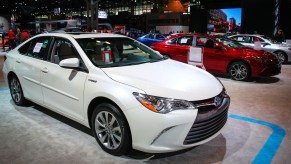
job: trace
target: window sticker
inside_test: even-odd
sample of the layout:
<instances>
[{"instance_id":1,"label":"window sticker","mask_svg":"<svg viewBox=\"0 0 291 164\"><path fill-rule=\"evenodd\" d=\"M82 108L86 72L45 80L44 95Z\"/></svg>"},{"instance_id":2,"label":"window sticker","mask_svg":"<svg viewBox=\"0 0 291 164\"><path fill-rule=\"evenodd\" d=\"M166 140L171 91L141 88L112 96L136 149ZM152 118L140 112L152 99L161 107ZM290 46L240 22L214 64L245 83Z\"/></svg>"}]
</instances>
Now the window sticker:
<instances>
[{"instance_id":1,"label":"window sticker","mask_svg":"<svg viewBox=\"0 0 291 164\"><path fill-rule=\"evenodd\" d=\"M35 53L39 53L42 47L43 43L36 43L35 48L34 46L33 53L37 52Z\"/></svg>"},{"instance_id":2,"label":"window sticker","mask_svg":"<svg viewBox=\"0 0 291 164\"><path fill-rule=\"evenodd\" d=\"M238 36L237 41L243 41L243 37L239 37Z\"/></svg>"},{"instance_id":3,"label":"window sticker","mask_svg":"<svg viewBox=\"0 0 291 164\"><path fill-rule=\"evenodd\" d=\"M181 41L181 43L187 43L188 38L182 38Z\"/></svg>"}]
</instances>

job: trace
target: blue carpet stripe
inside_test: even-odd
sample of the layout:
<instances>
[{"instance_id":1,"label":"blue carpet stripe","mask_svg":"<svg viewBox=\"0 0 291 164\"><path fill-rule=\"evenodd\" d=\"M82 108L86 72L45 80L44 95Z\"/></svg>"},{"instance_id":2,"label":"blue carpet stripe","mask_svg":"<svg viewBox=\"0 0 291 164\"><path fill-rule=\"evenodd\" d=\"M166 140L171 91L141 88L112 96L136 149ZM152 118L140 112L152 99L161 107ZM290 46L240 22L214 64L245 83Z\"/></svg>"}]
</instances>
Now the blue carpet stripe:
<instances>
[{"instance_id":1,"label":"blue carpet stripe","mask_svg":"<svg viewBox=\"0 0 291 164\"><path fill-rule=\"evenodd\" d=\"M276 125L271 123L259 120L241 116L230 114L229 117L235 119L242 120L244 121L262 125L268 127L272 129L272 133L269 137L260 151L252 162L254 164L270 164L284 138L286 134L285 130L279 126Z\"/></svg>"},{"instance_id":2,"label":"blue carpet stripe","mask_svg":"<svg viewBox=\"0 0 291 164\"><path fill-rule=\"evenodd\" d=\"M0 92L1 91L9 90L9 88L0 88Z\"/></svg>"}]
</instances>

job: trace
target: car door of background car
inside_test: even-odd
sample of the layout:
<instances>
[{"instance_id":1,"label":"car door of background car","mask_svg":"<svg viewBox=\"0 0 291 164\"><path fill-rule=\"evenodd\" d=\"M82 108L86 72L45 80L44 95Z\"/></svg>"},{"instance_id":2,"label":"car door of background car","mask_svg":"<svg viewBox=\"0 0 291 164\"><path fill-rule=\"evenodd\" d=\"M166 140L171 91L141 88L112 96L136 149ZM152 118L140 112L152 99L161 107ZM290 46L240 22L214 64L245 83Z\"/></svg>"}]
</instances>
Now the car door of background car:
<instances>
[{"instance_id":1,"label":"car door of background car","mask_svg":"<svg viewBox=\"0 0 291 164\"><path fill-rule=\"evenodd\" d=\"M52 46L52 50L49 63L42 67L43 71L41 75L41 79L43 84L43 88L44 104L49 107L51 107L56 110L69 116L79 120L84 120L83 106L84 86L88 73L68 68L64 68L59 66L59 62L64 59L71 58L78 58L82 61L77 51L73 45L69 40L62 38L55 38ZM86 66L82 63L83 67Z\"/></svg>"},{"instance_id":2,"label":"car door of background car","mask_svg":"<svg viewBox=\"0 0 291 164\"><path fill-rule=\"evenodd\" d=\"M168 54L172 59L186 63L188 63L188 55L190 48L191 45L192 47L193 36L181 36L172 40L167 43L168 44L167 46L168 50Z\"/></svg>"},{"instance_id":3,"label":"car door of background car","mask_svg":"<svg viewBox=\"0 0 291 164\"><path fill-rule=\"evenodd\" d=\"M20 54L22 54L21 57L16 60L17 64L16 65L16 70L19 80L20 80L25 97L37 103L42 104L43 102L43 98L41 86L41 70L45 64L47 62L43 61L47 58L48 51L50 44L50 37L38 37L26 43L20 48L19 49Z\"/></svg>"},{"instance_id":4,"label":"car door of background car","mask_svg":"<svg viewBox=\"0 0 291 164\"><path fill-rule=\"evenodd\" d=\"M224 67L225 52L226 54L225 50L220 49L215 47L215 45L219 44L216 41L208 37L204 36L197 36L196 41L196 46L204 48L203 49L203 64L205 67L207 71L223 72L225 65Z\"/></svg>"}]
</instances>

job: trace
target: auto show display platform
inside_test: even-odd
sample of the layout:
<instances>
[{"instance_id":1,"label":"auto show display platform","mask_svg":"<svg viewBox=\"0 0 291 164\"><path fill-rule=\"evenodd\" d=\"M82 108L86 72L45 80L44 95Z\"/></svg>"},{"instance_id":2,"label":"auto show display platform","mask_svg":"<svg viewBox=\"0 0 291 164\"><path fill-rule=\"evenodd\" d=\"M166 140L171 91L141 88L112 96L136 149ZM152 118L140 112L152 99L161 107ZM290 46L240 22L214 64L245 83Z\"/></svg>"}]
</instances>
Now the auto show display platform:
<instances>
[{"instance_id":1,"label":"auto show display platform","mask_svg":"<svg viewBox=\"0 0 291 164\"><path fill-rule=\"evenodd\" d=\"M73 121L51 111L35 104L31 103L25 107L16 106L12 101L8 87L4 82L2 73L3 61L3 57L0 55L0 151L0 163L112 163L230 163L228 164L237 163L241 164L248 163L290 163L291 141L291 65L290 63L282 66L282 73L274 77L262 78L256 78L246 82L241 82L232 80L226 77L219 77L231 98L231 104L229 110L229 118L225 128L220 135L209 142L191 149L172 153L156 154L151 154L134 151L125 156L117 157L109 155L101 149L92 135L91 130Z\"/></svg>"}]
</instances>

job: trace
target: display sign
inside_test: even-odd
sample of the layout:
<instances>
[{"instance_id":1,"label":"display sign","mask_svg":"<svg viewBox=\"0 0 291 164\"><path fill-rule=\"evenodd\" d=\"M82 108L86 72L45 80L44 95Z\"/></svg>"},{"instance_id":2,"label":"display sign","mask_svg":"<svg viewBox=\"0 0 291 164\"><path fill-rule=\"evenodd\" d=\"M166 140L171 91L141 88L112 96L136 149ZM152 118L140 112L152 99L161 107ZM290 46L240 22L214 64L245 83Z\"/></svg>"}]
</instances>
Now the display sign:
<instances>
[{"instance_id":1,"label":"display sign","mask_svg":"<svg viewBox=\"0 0 291 164\"><path fill-rule=\"evenodd\" d=\"M188 56L188 64L193 65L195 66L203 69L206 70L203 64L203 49L198 47L190 47L190 50Z\"/></svg>"},{"instance_id":2,"label":"display sign","mask_svg":"<svg viewBox=\"0 0 291 164\"><path fill-rule=\"evenodd\" d=\"M109 18L108 17L108 15L106 11L98 11L98 18L105 19Z\"/></svg>"},{"instance_id":3,"label":"display sign","mask_svg":"<svg viewBox=\"0 0 291 164\"><path fill-rule=\"evenodd\" d=\"M35 53L39 53L42 47L43 43L36 43L35 48L34 46L33 53L37 52Z\"/></svg>"},{"instance_id":4,"label":"display sign","mask_svg":"<svg viewBox=\"0 0 291 164\"><path fill-rule=\"evenodd\" d=\"M261 42L259 41L255 41L254 44L254 49L257 50L261 50Z\"/></svg>"},{"instance_id":5,"label":"display sign","mask_svg":"<svg viewBox=\"0 0 291 164\"><path fill-rule=\"evenodd\" d=\"M60 15L60 8L54 8L54 14L56 15Z\"/></svg>"}]
</instances>

